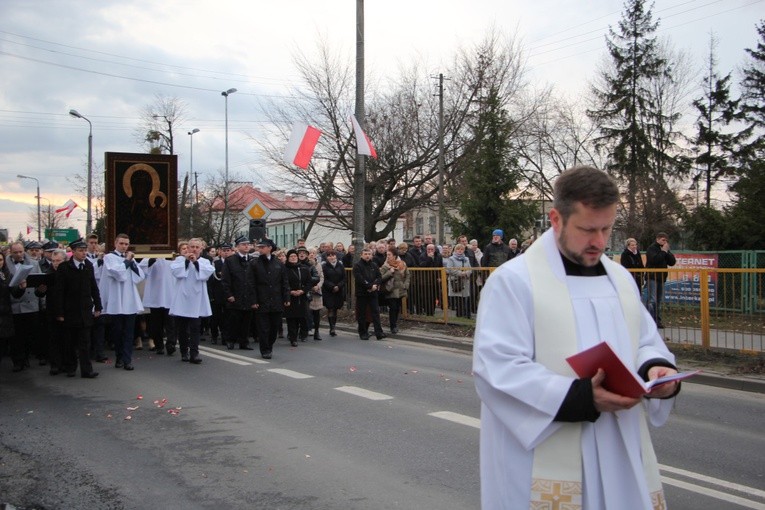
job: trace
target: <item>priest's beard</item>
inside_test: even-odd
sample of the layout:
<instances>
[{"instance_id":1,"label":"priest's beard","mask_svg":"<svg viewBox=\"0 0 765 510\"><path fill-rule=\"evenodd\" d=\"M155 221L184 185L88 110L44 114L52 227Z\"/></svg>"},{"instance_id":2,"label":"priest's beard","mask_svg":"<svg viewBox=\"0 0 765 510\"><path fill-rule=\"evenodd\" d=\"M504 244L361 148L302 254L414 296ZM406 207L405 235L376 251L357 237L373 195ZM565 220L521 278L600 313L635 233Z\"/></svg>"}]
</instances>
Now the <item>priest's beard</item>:
<instances>
[{"instance_id":1,"label":"priest's beard","mask_svg":"<svg viewBox=\"0 0 765 510\"><path fill-rule=\"evenodd\" d=\"M572 246L567 235L567 226L563 224L558 240L558 247L562 254L568 259L585 267L593 267L597 265L604 250L593 245L586 245L584 249L578 250Z\"/></svg>"}]
</instances>

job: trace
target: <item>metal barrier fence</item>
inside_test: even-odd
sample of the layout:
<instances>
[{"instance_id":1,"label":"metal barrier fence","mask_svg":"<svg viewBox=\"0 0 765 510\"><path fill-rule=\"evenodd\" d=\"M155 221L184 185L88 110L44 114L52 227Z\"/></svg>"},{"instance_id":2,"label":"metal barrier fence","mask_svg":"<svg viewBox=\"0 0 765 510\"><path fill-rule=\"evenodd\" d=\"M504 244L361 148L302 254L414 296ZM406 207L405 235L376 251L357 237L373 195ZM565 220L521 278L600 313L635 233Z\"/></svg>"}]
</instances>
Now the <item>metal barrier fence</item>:
<instances>
[{"instance_id":1,"label":"metal barrier fence","mask_svg":"<svg viewBox=\"0 0 765 510\"><path fill-rule=\"evenodd\" d=\"M670 268L666 270L649 269L632 271L640 282L646 282L649 273L668 272L660 309L660 316L665 327L660 331L668 342L697 345L705 348L728 349L758 353L765 352L765 268L734 269L712 268L708 269ZM407 319L472 327L475 323L475 315L484 283L494 268L450 268L451 273L445 268L409 268L411 279L408 297L401 314ZM355 288L351 269L347 269L347 307L354 309ZM455 278L455 271L469 272L460 291L449 287ZM642 295L645 304L647 295L647 285L643 284Z\"/></svg>"}]
</instances>

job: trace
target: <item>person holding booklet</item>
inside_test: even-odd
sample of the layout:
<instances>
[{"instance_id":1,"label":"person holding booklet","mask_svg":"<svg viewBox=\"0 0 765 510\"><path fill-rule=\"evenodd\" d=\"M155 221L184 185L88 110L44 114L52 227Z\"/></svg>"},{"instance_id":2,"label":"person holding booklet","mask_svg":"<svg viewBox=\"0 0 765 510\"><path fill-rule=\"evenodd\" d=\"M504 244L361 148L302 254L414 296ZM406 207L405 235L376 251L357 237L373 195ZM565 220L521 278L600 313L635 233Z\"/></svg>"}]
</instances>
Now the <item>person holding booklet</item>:
<instances>
[{"instance_id":1,"label":"person holding booklet","mask_svg":"<svg viewBox=\"0 0 765 510\"><path fill-rule=\"evenodd\" d=\"M635 397L622 395L605 389L606 370L601 366L591 376L579 377L566 359L606 340L619 358L645 382L675 374L674 358L658 334L655 323L642 305L632 275L604 255L616 217L619 189L605 173L593 167L575 167L561 174L555 182L553 207L549 214L552 227L526 253L497 268L488 279L482 293L475 330L473 369L477 391L481 399L481 492L483 509L529 509L556 502L569 508L639 510L667 508L646 421L657 427L666 421L680 387L677 380L653 387L650 393Z\"/></svg>"}]
</instances>

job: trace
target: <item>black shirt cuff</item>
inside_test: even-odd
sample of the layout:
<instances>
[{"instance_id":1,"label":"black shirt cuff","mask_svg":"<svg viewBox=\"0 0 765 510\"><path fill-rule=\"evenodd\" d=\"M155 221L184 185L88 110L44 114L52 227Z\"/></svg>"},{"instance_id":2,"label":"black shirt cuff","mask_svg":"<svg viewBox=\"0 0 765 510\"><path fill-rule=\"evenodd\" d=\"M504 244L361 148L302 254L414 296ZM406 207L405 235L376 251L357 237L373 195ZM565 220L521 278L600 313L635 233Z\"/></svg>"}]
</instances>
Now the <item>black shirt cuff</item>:
<instances>
[{"instance_id":1,"label":"black shirt cuff","mask_svg":"<svg viewBox=\"0 0 765 510\"><path fill-rule=\"evenodd\" d=\"M587 378L574 380L553 421L568 422L580 422L585 421L594 422L599 418L600 414L595 407L594 402L591 379Z\"/></svg>"}]
</instances>

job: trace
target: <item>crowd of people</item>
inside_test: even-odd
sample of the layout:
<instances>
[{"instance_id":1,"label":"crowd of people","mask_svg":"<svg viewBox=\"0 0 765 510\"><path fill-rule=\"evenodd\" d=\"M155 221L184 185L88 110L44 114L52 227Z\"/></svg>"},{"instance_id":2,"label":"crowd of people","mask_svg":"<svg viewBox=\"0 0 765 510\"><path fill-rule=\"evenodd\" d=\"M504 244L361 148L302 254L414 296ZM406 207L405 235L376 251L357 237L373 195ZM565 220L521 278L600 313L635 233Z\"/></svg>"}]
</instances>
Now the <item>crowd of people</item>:
<instances>
[{"instance_id":1,"label":"crowd of people","mask_svg":"<svg viewBox=\"0 0 765 510\"><path fill-rule=\"evenodd\" d=\"M506 246L501 229L493 232L492 242L481 249L476 241L460 236L454 245L436 246L432 235L416 235L410 245L390 239L367 244L354 264L354 246L326 242L309 249L302 238L292 250L279 249L269 238L252 243L246 236L211 248L199 238L181 242L174 257L146 257L139 260L129 249L131 240L124 233L117 236L109 250L94 234L61 247L58 243L15 242L0 253L0 356L10 355L15 373L30 367L31 359L49 368L51 375L76 376L78 366L82 377L93 378L98 375L91 364L108 362L107 350L114 349L114 367L132 371L134 350L147 348L158 354L172 356L179 350L181 360L200 365L199 343L209 337L212 344L222 343L229 349L253 350L256 343L263 359L271 358L276 340L285 336L293 348L309 338L321 342L321 320L325 316L329 336L335 336L338 313L346 304L352 276L359 339L370 339L370 325L377 340L385 338L379 311L388 312L390 334L396 334L406 297L410 313L433 314L440 303L440 279L435 279L432 272L414 272L414 268L446 268L449 306L460 317L470 318L476 311L478 290L483 281L472 268L497 266L521 253L514 238ZM13 282L18 268L24 268L30 275Z\"/></svg>"}]
</instances>

